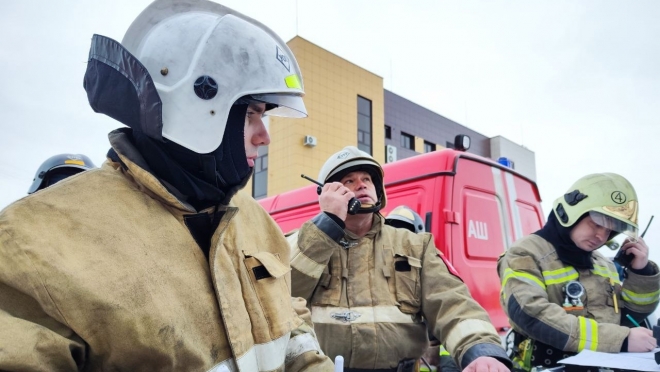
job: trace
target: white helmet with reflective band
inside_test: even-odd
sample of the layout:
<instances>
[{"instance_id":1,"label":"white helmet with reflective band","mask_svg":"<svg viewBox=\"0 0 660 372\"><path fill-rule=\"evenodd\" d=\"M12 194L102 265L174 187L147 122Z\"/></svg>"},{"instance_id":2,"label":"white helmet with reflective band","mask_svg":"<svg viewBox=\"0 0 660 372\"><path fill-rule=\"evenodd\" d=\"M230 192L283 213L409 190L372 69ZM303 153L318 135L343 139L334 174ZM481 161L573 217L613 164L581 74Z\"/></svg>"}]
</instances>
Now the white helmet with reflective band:
<instances>
[{"instance_id":1,"label":"white helmet with reflective band","mask_svg":"<svg viewBox=\"0 0 660 372\"><path fill-rule=\"evenodd\" d=\"M268 115L294 117L306 117L307 113L302 98L304 94L302 76L295 57L285 42L271 30L259 22L214 2L203 0L156 0L141 13L130 26L122 41L122 45L146 67L154 82L162 102L163 126L163 137L197 153L209 153L217 149L222 140L231 106L240 98L248 96L255 100L276 106Z\"/></svg>"},{"instance_id":2,"label":"white helmet with reflective band","mask_svg":"<svg viewBox=\"0 0 660 372\"><path fill-rule=\"evenodd\" d=\"M358 213L369 213L376 212L386 206L386 196L384 186L384 173L382 168L378 162L370 155L354 146L347 146L340 151L330 156L324 164L319 172L318 181L323 184L333 181L339 182L343 176L351 172L358 171L366 171L372 176L377 195L379 199L375 206L363 204Z\"/></svg>"}]
</instances>

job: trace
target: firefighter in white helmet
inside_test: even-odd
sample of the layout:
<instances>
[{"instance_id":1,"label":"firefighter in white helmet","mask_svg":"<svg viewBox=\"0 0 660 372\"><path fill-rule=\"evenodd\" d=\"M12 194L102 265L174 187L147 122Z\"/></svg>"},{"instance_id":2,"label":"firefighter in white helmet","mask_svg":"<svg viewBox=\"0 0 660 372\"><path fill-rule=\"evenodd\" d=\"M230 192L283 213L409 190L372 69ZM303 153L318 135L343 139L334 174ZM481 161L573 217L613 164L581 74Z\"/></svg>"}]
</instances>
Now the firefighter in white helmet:
<instances>
[{"instance_id":1,"label":"firefighter in white helmet","mask_svg":"<svg viewBox=\"0 0 660 372\"><path fill-rule=\"evenodd\" d=\"M518 241L501 256L498 263L498 270L502 283L501 305L509 317L514 336L512 354L516 368L526 370L539 366L545 368L555 366L558 360L584 350L611 352L641 352L653 350L658 344L650 329L634 326L629 317L640 322L657 308L660 291L660 275L657 265L648 259L648 246L638 234L638 198L633 186L622 176L611 172L586 175L573 184L564 195L555 200L547 221L542 229ZM624 254L632 259L626 271L627 277L622 283L612 261L595 250L622 232L627 236L621 248Z\"/></svg>"},{"instance_id":2,"label":"firefighter in white helmet","mask_svg":"<svg viewBox=\"0 0 660 372\"><path fill-rule=\"evenodd\" d=\"M429 233L419 234L385 225L383 217L377 212L387 204L382 167L370 155L351 145L331 156L322 167L317 180L323 185L319 198L321 213L303 225L297 233L290 237L293 294L307 299L321 347L329 357L343 355L346 371L412 371L416 360L423 354L429 344L424 318L432 332L456 358L457 363L468 371L508 371L509 360L500 344L500 339L484 310L471 298L467 288L440 256ZM362 204L355 214L348 214L348 202L354 197Z\"/></svg>"},{"instance_id":3,"label":"firefighter in white helmet","mask_svg":"<svg viewBox=\"0 0 660 372\"><path fill-rule=\"evenodd\" d=\"M287 242L270 216L249 196L238 192L250 178L258 148L271 142L262 119L264 115L306 116L301 71L288 45L263 24L216 3L204 0L156 0L134 20L121 42L94 34L84 84L91 107L129 126L111 132L108 160L99 170L83 173L55 187L28 196L6 208L0 218L0 370L71 371L83 370L174 371L333 371L332 361L319 349L304 301L291 299Z\"/></svg>"}]
</instances>

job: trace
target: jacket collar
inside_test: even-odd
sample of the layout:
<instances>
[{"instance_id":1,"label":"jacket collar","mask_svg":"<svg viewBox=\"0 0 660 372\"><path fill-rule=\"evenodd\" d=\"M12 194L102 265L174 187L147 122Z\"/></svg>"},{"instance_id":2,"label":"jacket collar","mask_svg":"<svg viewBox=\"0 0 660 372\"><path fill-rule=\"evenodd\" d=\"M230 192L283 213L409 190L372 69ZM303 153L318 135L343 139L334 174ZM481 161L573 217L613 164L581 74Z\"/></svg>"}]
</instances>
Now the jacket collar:
<instances>
[{"instance_id":1,"label":"jacket collar","mask_svg":"<svg viewBox=\"0 0 660 372\"><path fill-rule=\"evenodd\" d=\"M184 198L178 190L172 186L163 184L159 179L152 174L147 162L131 142L129 128L121 128L110 132L108 136L112 147L111 152L114 151L118 158L109 155L108 163L115 169L119 169L141 188L153 197L158 199L165 204L171 207L187 212L197 212L191 205L183 201Z\"/></svg>"}]
</instances>

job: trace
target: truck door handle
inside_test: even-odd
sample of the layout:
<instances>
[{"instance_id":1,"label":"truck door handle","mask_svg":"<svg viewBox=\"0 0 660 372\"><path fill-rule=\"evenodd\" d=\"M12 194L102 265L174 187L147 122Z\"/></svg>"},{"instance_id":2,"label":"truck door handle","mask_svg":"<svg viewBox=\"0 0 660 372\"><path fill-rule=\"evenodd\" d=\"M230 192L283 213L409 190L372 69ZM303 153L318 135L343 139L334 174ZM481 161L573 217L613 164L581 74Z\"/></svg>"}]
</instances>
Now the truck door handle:
<instances>
[{"instance_id":1,"label":"truck door handle","mask_svg":"<svg viewBox=\"0 0 660 372\"><path fill-rule=\"evenodd\" d=\"M460 212L457 212L449 210L445 210L443 211L446 223L453 224L459 224L460 218Z\"/></svg>"}]
</instances>

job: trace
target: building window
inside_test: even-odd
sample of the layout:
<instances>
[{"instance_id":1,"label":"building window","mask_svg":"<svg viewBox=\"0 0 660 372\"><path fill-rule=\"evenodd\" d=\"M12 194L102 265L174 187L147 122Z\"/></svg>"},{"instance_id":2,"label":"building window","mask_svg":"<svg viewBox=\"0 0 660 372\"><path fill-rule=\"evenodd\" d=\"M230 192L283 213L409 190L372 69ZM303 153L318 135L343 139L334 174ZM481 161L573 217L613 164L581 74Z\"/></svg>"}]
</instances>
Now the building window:
<instances>
[{"instance_id":1,"label":"building window","mask_svg":"<svg viewBox=\"0 0 660 372\"><path fill-rule=\"evenodd\" d=\"M391 127L387 125L385 125L385 138L387 139L391 139Z\"/></svg>"},{"instance_id":2,"label":"building window","mask_svg":"<svg viewBox=\"0 0 660 372\"><path fill-rule=\"evenodd\" d=\"M365 98L358 96L357 98L358 114L358 148L363 151L371 155L372 153L372 102Z\"/></svg>"},{"instance_id":3,"label":"building window","mask_svg":"<svg viewBox=\"0 0 660 372\"><path fill-rule=\"evenodd\" d=\"M429 143L431 142L424 141L424 152L426 153L431 152L436 150L436 145L433 143Z\"/></svg>"},{"instance_id":4,"label":"building window","mask_svg":"<svg viewBox=\"0 0 660 372\"><path fill-rule=\"evenodd\" d=\"M268 168L268 146L260 146L258 149L258 157L255 159L254 174L252 182L252 194L255 199L259 199L267 196Z\"/></svg>"},{"instance_id":5,"label":"building window","mask_svg":"<svg viewBox=\"0 0 660 372\"><path fill-rule=\"evenodd\" d=\"M414 136L411 135L403 132L401 132L401 147L406 148L411 150L415 150L415 146L414 145L415 143Z\"/></svg>"}]
</instances>

